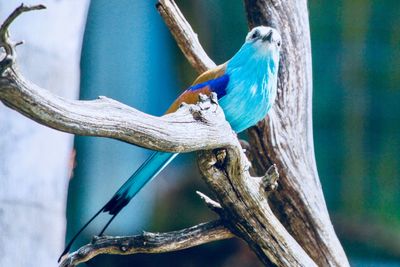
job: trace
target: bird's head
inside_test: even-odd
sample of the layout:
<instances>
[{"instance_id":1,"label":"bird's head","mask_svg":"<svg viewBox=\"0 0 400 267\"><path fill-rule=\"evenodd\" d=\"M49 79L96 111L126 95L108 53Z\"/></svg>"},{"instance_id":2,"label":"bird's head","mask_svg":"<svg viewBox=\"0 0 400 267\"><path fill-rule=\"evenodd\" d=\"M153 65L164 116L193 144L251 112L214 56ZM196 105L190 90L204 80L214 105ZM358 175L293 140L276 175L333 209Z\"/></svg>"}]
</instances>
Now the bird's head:
<instances>
[{"instance_id":1,"label":"bird's head","mask_svg":"<svg viewBox=\"0 0 400 267\"><path fill-rule=\"evenodd\" d=\"M247 35L244 43L240 49L231 59L228 64L228 71L244 67L249 71L253 71L251 66L261 69L265 63L270 73L276 74L278 69L280 55L281 43L282 41L279 32L273 28L265 26L259 26L252 29Z\"/></svg>"},{"instance_id":2,"label":"bird's head","mask_svg":"<svg viewBox=\"0 0 400 267\"><path fill-rule=\"evenodd\" d=\"M279 32L275 29L270 27L264 26L259 26L254 28L247 34L246 38L245 45L252 46L256 51L256 52L264 55L269 54L279 54L280 49L282 41Z\"/></svg>"}]
</instances>

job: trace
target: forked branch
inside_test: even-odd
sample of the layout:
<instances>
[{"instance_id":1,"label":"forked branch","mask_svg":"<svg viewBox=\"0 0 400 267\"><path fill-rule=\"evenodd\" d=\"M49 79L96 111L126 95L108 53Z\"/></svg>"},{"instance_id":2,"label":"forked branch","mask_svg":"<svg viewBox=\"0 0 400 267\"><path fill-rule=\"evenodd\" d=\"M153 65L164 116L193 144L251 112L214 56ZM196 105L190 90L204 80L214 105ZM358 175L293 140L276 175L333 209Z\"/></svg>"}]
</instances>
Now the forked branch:
<instances>
[{"instance_id":1,"label":"forked branch","mask_svg":"<svg viewBox=\"0 0 400 267\"><path fill-rule=\"evenodd\" d=\"M2 24L0 28L0 47L4 49L5 55L0 62L0 75L14 62L15 58L15 47L23 42L13 43L9 38L8 29L11 24L17 17L23 13L35 10L45 9L45 6L41 5L27 6L22 4L14 10L6 19Z\"/></svg>"}]
</instances>

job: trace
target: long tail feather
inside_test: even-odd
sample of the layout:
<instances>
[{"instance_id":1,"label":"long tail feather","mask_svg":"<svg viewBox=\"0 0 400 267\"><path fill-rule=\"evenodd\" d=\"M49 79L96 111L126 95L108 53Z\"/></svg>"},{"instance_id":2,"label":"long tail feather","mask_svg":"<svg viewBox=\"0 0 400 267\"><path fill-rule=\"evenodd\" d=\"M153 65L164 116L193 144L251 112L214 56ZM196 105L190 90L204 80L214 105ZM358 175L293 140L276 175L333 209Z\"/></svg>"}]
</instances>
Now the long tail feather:
<instances>
[{"instance_id":1,"label":"long tail feather","mask_svg":"<svg viewBox=\"0 0 400 267\"><path fill-rule=\"evenodd\" d=\"M164 152L154 152L122 186L115 194L105 206L103 209L104 212L108 212L112 215L118 214L122 208L126 206L133 197L153 178L159 174L159 172L163 170L177 155L177 154L168 153Z\"/></svg>"},{"instance_id":2,"label":"long tail feather","mask_svg":"<svg viewBox=\"0 0 400 267\"><path fill-rule=\"evenodd\" d=\"M60 256L58 260L59 263L61 259L66 253L68 253L72 245L76 239L80 234L95 218L103 211L104 207L103 207L86 223L85 224L73 237L67 245L64 250Z\"/></svg>"},{"instance_id":3,"label":"long tail feather","mask_svg":"<svg viewBox=\"0 0 400 267\"><path fill-rule=\"evenodd\" d=\"M113 216L107 223L101 231L99 235L101 236L115 217L145 185L161 172L178 154L176 153L158 152L154 152L124 184L120 188L108 202L78 231L68 244L60 257L58 261L69 251L72 245L81 232L102 212L107 212Z\"/></svg>"},{"instance_id":4,"label":"long tail feather","mask_svg":"<svg viewBox=\"0 0 400 267\"><path fill-rule=\"evenodd\" d=\"M118 214L116 214L112 215L112 216L106 224L102 229L98 235L98 236L102 236L104 232L115 218L117 215Z\"/></svg>"}]
</instances>

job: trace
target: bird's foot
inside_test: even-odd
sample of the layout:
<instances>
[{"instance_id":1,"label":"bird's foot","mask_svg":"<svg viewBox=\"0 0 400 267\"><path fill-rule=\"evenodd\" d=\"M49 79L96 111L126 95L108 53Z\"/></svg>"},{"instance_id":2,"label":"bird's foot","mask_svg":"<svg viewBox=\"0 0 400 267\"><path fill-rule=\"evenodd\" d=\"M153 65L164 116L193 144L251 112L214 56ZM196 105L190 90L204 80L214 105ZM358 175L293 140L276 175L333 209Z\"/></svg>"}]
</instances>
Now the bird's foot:
<instances>
[{"instance_id":1,"label":"bird's foot","mask_svg":"<svg viewBox=\"0 0 400 267\"><path fill-rule=\"evenodd\" d=\"M199 100L198 104L201 110L208 110L213 107L215 107L214 112L217 110L218 105L218 101L216 93L212 92L211 95L199 94Z\"/></svg>"}]
</instances>

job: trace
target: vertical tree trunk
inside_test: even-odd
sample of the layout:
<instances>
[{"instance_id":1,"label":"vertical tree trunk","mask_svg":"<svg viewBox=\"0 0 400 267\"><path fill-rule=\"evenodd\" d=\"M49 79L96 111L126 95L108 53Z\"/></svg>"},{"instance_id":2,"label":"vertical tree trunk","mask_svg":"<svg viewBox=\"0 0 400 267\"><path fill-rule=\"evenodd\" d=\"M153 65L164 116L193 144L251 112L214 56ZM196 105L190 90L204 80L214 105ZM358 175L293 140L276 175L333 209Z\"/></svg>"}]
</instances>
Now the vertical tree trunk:
<instances>
[{"instance_id":1,"label":"vertical tree trunk","mask_svg":"<svg viewBox=\"0 0 400 267\"><path fill-rule=\"evenodd\" d=\"M53 266L64 244L65 222L65 205L73 136L39 125L1 104L0 111L0 266ZM34 12L18 18L11 28L12 38L17 41L24 40L26 44L18 48L18 64L26 77L43 87L57 90L55 94L69 98L76 98L79 87L79 64L81 43L88 1L49 0L39 1L48 7L49 11ZM2 20L14 10L19 3L15 1L0 1L0 15ZM24 1L32 4L38 1Z\"/></svg>"},{"instance_id":2,"label":"vertical tree trunk","mask_svg":"<svg viewBox=\"0 0 400 267\"><path fill-rule=\"evenodd\" d=\"M348 261L331 224L319 180L314 154L312 127L312 70L310 37L307 4L306 0L275 1L271 0L244 0L250 27L261 25L269 25L279 29L283 39L283 48L280 67L278 87L278 97L273 109L267 119L249 130L254 170L260 174L265 173L267 167L273 163L277 164L280 174L280 186L277 192L272 195L270 200L274 211L286 228L319 266L349 266Z\"/></svg>"}]
</instances>

